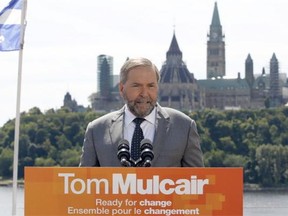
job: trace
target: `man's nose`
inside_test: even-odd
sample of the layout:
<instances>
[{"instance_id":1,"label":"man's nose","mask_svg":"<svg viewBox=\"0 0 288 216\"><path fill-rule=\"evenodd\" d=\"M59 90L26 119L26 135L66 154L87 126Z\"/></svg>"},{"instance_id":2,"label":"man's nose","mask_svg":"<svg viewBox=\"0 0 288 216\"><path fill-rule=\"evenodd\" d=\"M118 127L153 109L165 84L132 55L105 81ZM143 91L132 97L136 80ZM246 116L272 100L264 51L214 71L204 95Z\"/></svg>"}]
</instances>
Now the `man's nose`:
<instances>
[{"instance_id":1,"label":"man's nose","mask_svg":"<svg viewBox=\"0 0 288 216\"><path fill-rule=\"evenodd\" d=\"M146 87L142 87L141 90L141 94L140 92L141 96L147 96L148 94L148 88Z\"/></svg>"}]
</instances>

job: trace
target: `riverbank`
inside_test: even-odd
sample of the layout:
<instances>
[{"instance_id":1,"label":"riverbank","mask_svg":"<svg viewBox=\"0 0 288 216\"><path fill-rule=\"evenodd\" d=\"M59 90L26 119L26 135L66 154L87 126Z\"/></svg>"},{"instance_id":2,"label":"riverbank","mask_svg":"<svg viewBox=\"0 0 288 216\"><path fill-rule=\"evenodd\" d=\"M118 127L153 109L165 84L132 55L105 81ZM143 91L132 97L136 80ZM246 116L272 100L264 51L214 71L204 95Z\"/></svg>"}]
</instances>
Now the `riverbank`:
<instances>
[{"instance_id":1,"label":"riverbank","mask_svg":"<svg viewBox=\"0 0 288 216\"><path fill-rule=\"evenodd\" d=\"M13 180L9 179L0 179L0 187L6 187L13 186ZM21 187L25 186L24 185L24 179L21 179L17 181L17 185Z\"/></svg>"},{"instance_id":2,"label":"riverbank","mask_svg":"<svg viewBox=\"0 0 288 216\"><path fill-rule=\"evenodd\" d=\"M248 192L261 191L287 191L288 193L288 186L284 186L270 187L262 187L258 184L244 184L244 192Z\"/></svg>"}]
</instances>

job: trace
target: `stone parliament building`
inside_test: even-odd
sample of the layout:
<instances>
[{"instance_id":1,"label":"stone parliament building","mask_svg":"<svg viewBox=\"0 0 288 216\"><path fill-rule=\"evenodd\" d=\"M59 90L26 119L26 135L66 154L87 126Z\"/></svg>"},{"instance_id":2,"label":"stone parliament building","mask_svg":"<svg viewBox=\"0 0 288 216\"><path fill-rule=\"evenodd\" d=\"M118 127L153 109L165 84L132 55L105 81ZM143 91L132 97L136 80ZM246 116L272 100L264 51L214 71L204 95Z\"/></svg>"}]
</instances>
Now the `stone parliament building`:
<instances>
[{"instance_id":1,"label":"stone parliament building","mask_svg":"<svg viewBox=\"0 0 288 216\"><path fill-rule=\"evenodd\" d=\"M275 53L273 53L270 62L270 70L267 74L263 67L262 74L255 75L253 68L253 60L250 54L248 54L245 63L245 77L241 78L239 72L234 79L225 78L226 73L225 68L225 37L223 33L218 11L217 2L215 2L207 43L206 79L199 80L190 72L182 58L182 53L177 41L175 30L173 33L171 44L166 54L166 58L160 70L161 77L159 85L159 91L158 100L161 105L171 107L183 111L197 110L207 108L213 108L222 110L235 109L263 108L284 106L288 101L288 86L286 74L279 73L279 64ZM119 76L113 76L113 57L106 55L99 55L97 58L98 63L97 68L98 87L97 92L90 95L89 98L92 109L99 111L109 111L117 109L123 106L124 102L119 94L118 88Z\"/></svg>"}]
</instances>

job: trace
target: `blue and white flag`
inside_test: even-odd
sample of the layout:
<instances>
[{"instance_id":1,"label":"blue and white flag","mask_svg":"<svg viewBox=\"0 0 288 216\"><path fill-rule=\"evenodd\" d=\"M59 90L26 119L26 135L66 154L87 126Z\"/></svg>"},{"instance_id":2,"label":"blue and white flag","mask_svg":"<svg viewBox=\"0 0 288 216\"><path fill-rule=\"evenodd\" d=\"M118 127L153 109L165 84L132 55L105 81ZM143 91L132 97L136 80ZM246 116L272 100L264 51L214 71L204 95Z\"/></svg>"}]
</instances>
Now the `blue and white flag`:
<instances>
[{"instance_id":1,"label":"blue and white flag","mask_svg":"<svg viewBox=\"0 0 288 216\"><path fill-rule=\"evenodd\" d=\"M8 6L5 7L0 13L0 51L10 51L19 50L21 45L21 12L23 4L23 0L11 0Z\"/></svg>"}]
</instances>

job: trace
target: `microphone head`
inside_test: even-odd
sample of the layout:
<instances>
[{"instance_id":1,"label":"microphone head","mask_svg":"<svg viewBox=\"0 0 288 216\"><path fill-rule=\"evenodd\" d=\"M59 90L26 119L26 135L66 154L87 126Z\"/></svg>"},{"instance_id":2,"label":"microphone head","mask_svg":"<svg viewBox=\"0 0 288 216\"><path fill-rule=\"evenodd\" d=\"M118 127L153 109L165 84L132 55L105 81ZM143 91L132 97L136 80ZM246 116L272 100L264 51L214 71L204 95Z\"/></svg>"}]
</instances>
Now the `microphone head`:
<instances>
[{"instance_id":1,"label":"microphone head","mask_svg":"<svg viewBox=\"0 0 288 216\"><path fill-rule=\"evenodd\" d=\"M153 150L153 146L151 141L148 139L143 139L140 143L140 149L141 151L147 148L148 149Z\"/></svg>"},{"instance_id":2,"label":"microphone head","mask_svg":"<svg viewBox=\"0 0 288 216\"><path fill-rule=\"evenodd\" d=\"M151 165L151 161L152 161L154 157L153 148L152 142L148 139L143 139L140 144L141 156L140 156L142 160L142 166L146 167L150 167Z\"/></svg>"},{"instance_id":3,"label":"microphone head","mask_svg":"<svg viewBox=\"0 0 288 216\"><path fill-rule=\"evenodd\" d=\"M122 149L123 148L127 149L128 151L129 149L129 144L128 140L124 139L120 141L118 145L118 150Z\"/></svg>"},{"instance_id":4,"label":"microphone head","mask_svg":"<svg viewBox=\"0 0 288 216\"><path fill-rule=\"evenodd\" d=\"M130 157L129 144L129 142L128 141L124 139L125 140L121 140L118 145L118 149L117 156L120 161L122 165L127 166L128 166Z\"/></svg>"},{"instance_id":5,"label":"microphone head","mask_svg":"<svg viewBox=\"0 0 288 216\"><path fill-rule=\"evenodd\" d=\"M154 158L154 154L152 150L148 149L144 149L141 153L141 156L144 161L147 160L152 161Z\"/></svg>"}]
</instances>

